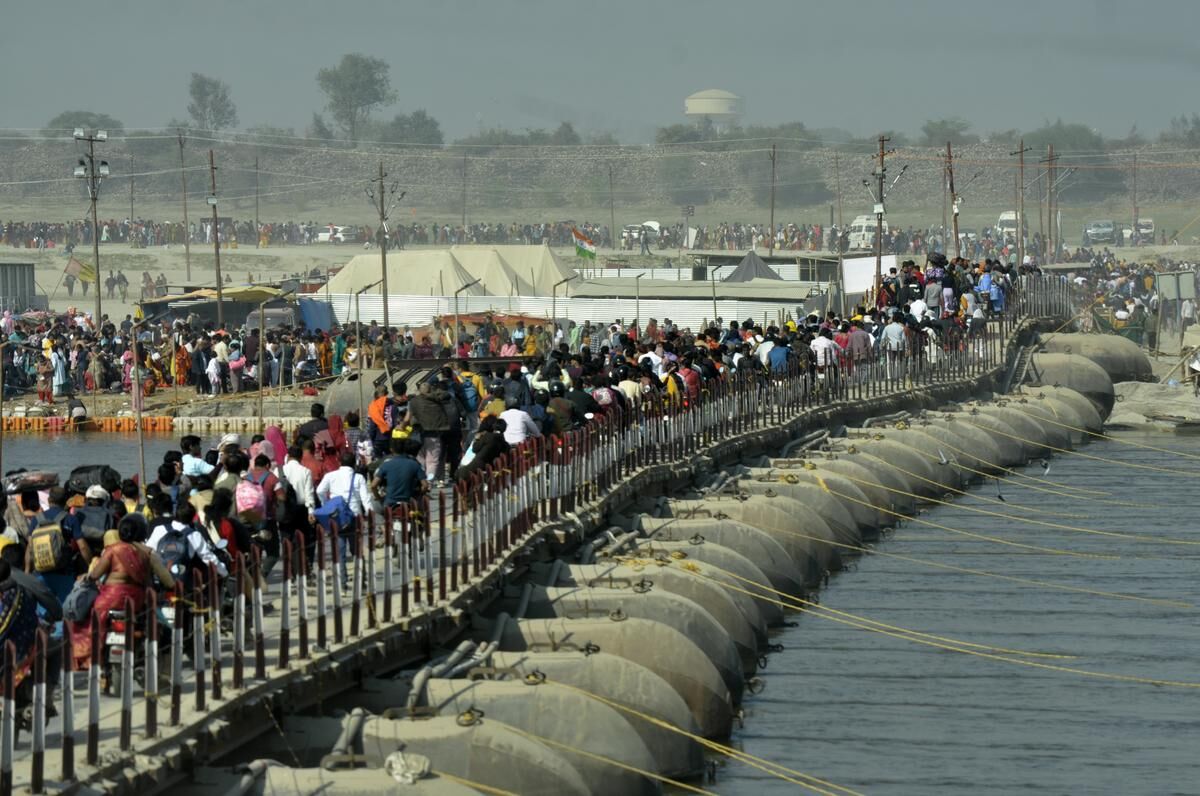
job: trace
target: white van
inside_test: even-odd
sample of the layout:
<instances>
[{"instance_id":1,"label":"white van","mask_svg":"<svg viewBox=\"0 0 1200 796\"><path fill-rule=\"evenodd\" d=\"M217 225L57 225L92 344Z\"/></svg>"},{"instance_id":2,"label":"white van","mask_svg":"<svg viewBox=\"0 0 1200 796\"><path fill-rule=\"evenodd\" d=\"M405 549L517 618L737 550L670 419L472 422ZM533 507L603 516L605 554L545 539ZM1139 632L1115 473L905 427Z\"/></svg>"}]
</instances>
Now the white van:
<instances>
[{"instance_id":1,"label":"white van","mask_svg":"<svg viewBox=\"0 0 1200 796\"><path fill-rule=\"evenodd\" d=\"M1005 240L1010 238L1015 239L1017 234L1017 213L1014 211L1005 211L1000 214L996 227L998 235L1001 240Z\"/></svg>"},{"instance_id":2,"label":"white van","mask_svg":"<svg viewBox=\"0 0 1200 796\"><path fill-rule=\"evenodd\" d=\"M875 235L877 228L877 221L875 216L869 215L859 215L853 220L848 229L848 245L850 250L855 251L873 250L875 246ZM883 224L883 232L888 233L888 225L885 218Z\"/></svg>"}]
</instances>

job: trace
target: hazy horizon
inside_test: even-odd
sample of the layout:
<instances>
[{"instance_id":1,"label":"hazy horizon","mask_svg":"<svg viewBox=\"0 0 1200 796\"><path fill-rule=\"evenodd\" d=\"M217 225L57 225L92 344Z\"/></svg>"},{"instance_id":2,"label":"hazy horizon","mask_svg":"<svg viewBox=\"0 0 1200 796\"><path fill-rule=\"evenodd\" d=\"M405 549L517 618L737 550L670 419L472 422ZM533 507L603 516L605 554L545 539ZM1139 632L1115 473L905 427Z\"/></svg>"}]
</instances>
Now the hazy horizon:
<instances>
[{"instance_id":1,"label":"hazy horizon","mask_svg":"<svg viewBox=\"0 0 1200 796\"><path fill-rule=\"evenodd\" d=\"M1004 4L931 0L903 7L873 0L811 5L781 0L751 0L736 5L705 0L684 3L562 0L450 0L434 5L352 1L332 8L306 0L263 0L250 6L219 0L182 12L178 4L131 0L118 3L64 3L52 48L37 32L45 28L45 4L21 3L7 9L0 37L0 62L9 78L0 85L0 128L37 129L65 109L109 113L130 129L157 128L186 117L188 77L196 71L229 83L243 129L266 124L302 132L326 101L316 85L315 73L353 51L387 60L398 101L374 114L381 119L423 108L441 123L447 142L485 128L549 128L568 120L582 133L610 132L626 143L647 142L657 127L684 121L683 98L699 89L722 88L744 97L746 125L801 121L810 128L841 128L861 137L889 128L915 135L925 120L961 115L979 135L1010 128L1029 130L1056 119L1086 124L1107 136L1123 136L1133 127L1153 138L1172 118L1200 110L1191 86L1200 55L1192 39L1200 21L1200 4L1176 0L1129 5L1112 0L1011 1Z\"/></svg>"}]
</instances>

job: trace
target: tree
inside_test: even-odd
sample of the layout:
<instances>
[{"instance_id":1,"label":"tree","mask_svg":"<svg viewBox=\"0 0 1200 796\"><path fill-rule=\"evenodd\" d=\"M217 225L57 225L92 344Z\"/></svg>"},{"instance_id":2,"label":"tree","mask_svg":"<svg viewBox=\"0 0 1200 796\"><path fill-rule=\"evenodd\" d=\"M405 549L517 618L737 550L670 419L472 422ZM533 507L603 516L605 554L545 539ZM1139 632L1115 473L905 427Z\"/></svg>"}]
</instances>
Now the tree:
<instances>
[{"instance_id":1,"label":"tree","mask_svg":"<svg viewBox=\"0 0 1200 796\"><path fill-rule=\"evenodd\" d=\"M334 136L333 132L328 125L321 114L314 112L309 126L306 130L307 137L322 140L332 140Z\"/></svg>"},{"instance_id":2,"label":"tree","mask_svg":"<svg viewBox=\"0 0 1200 796\"><path fill-rule=\"evenodd\" d=\"M344 55L337 66L319 70L317 77L318 86L327 98L327 109L352 143L357 142L360 129L375 108L393 102L396 96L390 87L389 66L382 59L353 53Z\"/></svg>"},{"instance_id":3,"label":"tree","mask_svg":"<svg viewBox=\"0 0 1200 796\"><path fill-rule=\"evenodd\" d=\"M655 140L657 144L699 143L705 140L704 130L695 125L687 124L675 124L660 128L656 131Z\"/></svg>"},{"instance_id":4,"label":"tree","mask_svg":"<svg viewBox=\"0 0 1200 796\"><path fill-rule=\"evenodd\" d=\"M1160 134L1160 138L1163 142L1175 144L1182 144L1192 148L1200 146L1200 115L1193 113L1190 118L1185 115L1170 119L1168 128Z\"/></svg>"},{"instance_id":5,"label":"tree","mask_svg":"<svg viewBox=\"0 0 1200 796\"><path fill-rule=\"evenodd\" d=\"M382 123L376 134L380 141L396 144L407 144L441 146L444 142L444 137L438 121L421 108L409 114L397 114L391 121Z\"/></svg>"},{"instance_id":6,"label":"tree","mask_svg":"<svg viewBox=\"0 0 1200 796\"><path fill-rule=\"evenodd\" d=\"M936 120L927 120L921 129L922 135L922 144L929 146L943 146L948 142L955 145L978 143L980 137L969 133L971 126L969 122L959 117L952 117Z\"/></svg>"},{"instance_id":7,"label":"tree","mask_svg":"<svg viewBox=\"0 0 1200 796\"><path fill-rule=\"evenodd\" d=\"M125 128L120 121L106 114L87 111L67 111L57 115L48 122L42 133L47 136L61 135L65 131L72 131L76 128L83 128L89 130L105 130L111 133L122 132Z\"/></svg>"},{"instance_id":8,"label":"tree","mask_svg":"<svg viewBox=\"0 0 1200 796\"><path fill-rule=\"evenodd\" d=\"M581 144L581 139L571 123L564 121L560 125L550 136L549 144L559 146L573 146Z\"/></svg>"},{"instance_id":9,"label":"tree","mask_svg":"<svg viewBox=\"0 0 1200 796\"><path fill-rule=\"evenodd\" d=\"M236 107L231 98L229 85L223 81L192 72L189 87L190 100L187 109L197 129L215 131L230 127L236 127L238 120Z\"/></svg>"},{"instance_id":10,"label":"tree","mask_svg":"<svg viewBox=\"0 0 1200 796\"><path fill-rule=\"evenodd\" d=\"M1067 124L1060 119L1054 123L1024 134L1025 144L1033 149L1035 153L1046 153L1048 145L1053 144L1056 155L1071 155L1070 159L1059 162L1057 166L1060 183L1056 190L1062 193L1070 192L1071 199L1101 200L1124 190L1124 177L1120 170L1112 168L1112 162L1106 152L1106 143L1100 133L1084 124L1073 123Z\"/></svg>"}]
</instances>

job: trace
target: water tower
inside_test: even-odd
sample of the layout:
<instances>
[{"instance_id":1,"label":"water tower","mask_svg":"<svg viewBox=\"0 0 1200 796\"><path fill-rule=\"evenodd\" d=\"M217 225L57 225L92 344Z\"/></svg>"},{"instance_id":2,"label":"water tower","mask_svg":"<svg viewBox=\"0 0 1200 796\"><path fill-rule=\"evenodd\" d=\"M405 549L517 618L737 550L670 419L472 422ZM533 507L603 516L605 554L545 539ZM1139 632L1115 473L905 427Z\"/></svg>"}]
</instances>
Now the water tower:
<instances>
[{"instance_id":1,"label":"water tower","mask_svg":"<svg viewBox=\"0 0 1200 796\"><path fill-rule=\"evenodd\" d=\"M697 124L702 124L707 120L719 131L737 123L744 111L744 104L742 98L730 92L717 89L710 89L694 93L685 99L685 115Z\"/></svg>"}]
</instances>

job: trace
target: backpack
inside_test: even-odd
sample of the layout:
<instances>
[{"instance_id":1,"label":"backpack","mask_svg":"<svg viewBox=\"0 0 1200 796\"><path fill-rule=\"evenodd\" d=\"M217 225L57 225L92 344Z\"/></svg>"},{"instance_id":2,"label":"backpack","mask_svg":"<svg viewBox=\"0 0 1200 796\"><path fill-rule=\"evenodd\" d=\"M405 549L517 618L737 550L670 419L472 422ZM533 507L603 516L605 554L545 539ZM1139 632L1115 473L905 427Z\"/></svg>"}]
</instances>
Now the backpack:
<instances>
[{"instance_id":1,"label":"backpack","mask_svg":"<svg viewBox=\"0 0 1200 796\"><path fill-rule=\"evenodd\" d=\"M460 382L461 396L462 402L465 408L469 412L474 412L478 410L480 399L479 393L473 381L469 378L465 378Z\"/></svg>"},{"instance_id":2,"label":"backpack","mask_svg":"<svg viewBox=\"0 0 1200 796\"><path fill-rule=\"evenodd\" d=\"M246 477L238 482L235 492L236 509L239 514L252 516L257 520L265 517L266 507L266 494L263 486L269 474L264 474L262 481L255 482L249 472Z\"/></svg>"},{"instance_id":3,"label":"backpack","mask_svg":"<svg viewBox=\"0 0 1200 796\"><path fill-rule=\"evenodd\" d=\"M65 569L70 561L69 545L62 528L61 519L49 520L42 514L38 514L39 525L32 531L29 542L36 571L44 573Z\"/></svg>"},{"instance_id":4,"label":"backpack","mask_svg":"<svg viewBox=\"0 0 1200 796\"><path fill-rule=\"evenodd\" d=\"M158 543L156 551L173 578L187 581L190 572L192 555L186 534L172 526L168 526L164 536Z\"/></svg>"},{"instance_id":5,"label":"backpack","mask_svg":"<svg viewBox=\"0 0 1200 796\"><path fill-rule=\"evenodd\" d=\"M104 535L111 525L109 512L102 507L92 506L82 506L76 508L74 513L80 522L83 537L90 543L102 544Z\"/></svg>"},{"instance_id":6,"label":"backpack","mask_svg":"<svg viewBox=\"0 0 1200 796\"><path fill-rule=\"evenodd\" d=\"M89 619L94 603L100 591L96 583L86 580L79 580L74 585L62 604L64 618L72 622L85 622Z\"/></svg>"}]
</instances>

